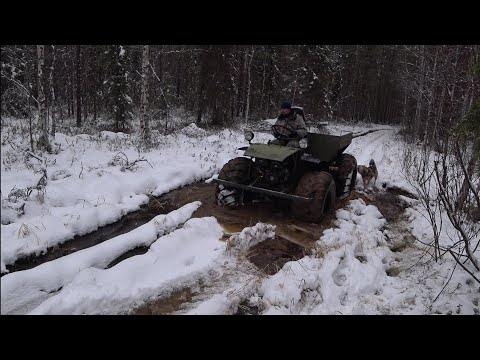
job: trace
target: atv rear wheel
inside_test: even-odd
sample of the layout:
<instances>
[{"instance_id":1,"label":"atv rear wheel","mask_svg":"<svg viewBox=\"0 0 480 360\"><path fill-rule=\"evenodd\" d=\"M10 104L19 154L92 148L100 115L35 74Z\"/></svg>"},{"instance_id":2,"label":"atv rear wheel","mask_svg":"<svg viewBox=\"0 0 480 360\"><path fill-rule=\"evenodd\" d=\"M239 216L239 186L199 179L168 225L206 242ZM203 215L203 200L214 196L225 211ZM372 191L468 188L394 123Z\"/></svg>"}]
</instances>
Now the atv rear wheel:
<instances>
[{"instance_id":1,"label":"atv rear wheel","mask_svg":"<svg viewBox=\"0 0 480 360\"><path fill-rule=\"evenodd\" d=\"M249 179L249 168L252 162L249 158L241 157L237 157L227 162L222 168L219 174L218 179L229 181L241 184L246 184ZM215 193L217 204L220 206L225 206L231 208L235 208L243 204L242 191L238 189L225 187L221 184L217 184Z\"/></svg>"},{"instance_id":2,"label":"atv rear wheel","mask_svg":"<svg viewBox=\"0 0 480 360\"><path fill-rule=\"evenodd\" d=\"M349 154L341 154L337 160L337 165L338 169L335 174L336 192L337 197L343 198L349 195L355 188L356 181L357 175L357 162L355 157Z\"/></svg>"},{"instance_id":3,"label":"atv rear wheel","mask_svg":"<svg viewBox=\"0 0 480 360\"><path fill-rule=\"evenodd\" d=\"M313 199L310 203L298 202L293 202L292 209L294 216L302 220L314 222L318 223L329 213L334 210L336 197L335 194L335 182L332 176L326 172L308 172L300 180L297 186L294 194L298 196L307 197L312 197Z\"/></svg>"}]
</instances>

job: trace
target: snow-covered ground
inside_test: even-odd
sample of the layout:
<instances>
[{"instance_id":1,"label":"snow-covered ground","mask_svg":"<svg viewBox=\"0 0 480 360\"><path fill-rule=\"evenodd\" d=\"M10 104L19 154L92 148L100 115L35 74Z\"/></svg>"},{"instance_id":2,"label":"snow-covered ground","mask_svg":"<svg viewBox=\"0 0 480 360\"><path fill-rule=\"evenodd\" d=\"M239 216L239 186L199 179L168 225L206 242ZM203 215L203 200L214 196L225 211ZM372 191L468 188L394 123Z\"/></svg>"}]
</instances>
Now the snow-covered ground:
<instances>
[{"instance_id":1,"label":"snow-covered ground","mask_svg":"<svg viewBox=\"0 0 480 360\"><path fill-rule=\"evenodd\" d=\"M227 243L221 242L224 231L214 217L189 219L200 203L195 202L167 215L160 215L141 227L100 244L24 271L4 275L1 279L1 314L104 314L125 313L158 297L165 297L177 290L203 283L208 285L199 299L178 312L182 314L233 314L243 300L266 314L383 314L478 313L479 287L466 272L458 267L441 297L433 301L445 285L455 265L452 259L446 257L436 264L423 256L422 247L409 246L402 252L391 252L392 237L386 221L376 207L357 199L338 211L335 227L328 230L317 240L317 253L288 263L274 276L266 276L255 270L243 256L250 246L273 235L274 226L259 224L231 237ZM112 223L149 201L149 196L157 196L179 187L215 176L226 161L243 153L236 148L245 144L241 130L205 131L192 124L168 136L156 135L156 148L141 154L135 145L136 138L120 133L104 132L94 135L69 136L59 133L55 136L58 154L44 155L47 172L46 186L27 195L11 190L35 187L43 175L37 170L41 163L24 154L28 147L28 139L2 130L2 180L1 271L21 257L44 252L48 248ZM379 170L378 191L394 186L414 192L401 173L400 159L402 147L396 128L382 125L354 126L330 123L328 130L335 134L347 130L356 133L374 129L383 129L355 139L346 151L357 158L359 164L366 164L373 157ZM416 237L427 242L432 236L416 200L406 199L410 205L405 214L410 221L402 225ZM151 247L147 253L129 258L108 269L107 265L121 254L142 245ZM254 142L266 142L272 135L256 132ZM357 188L364 188L359 175Z\"/></svg>"},{"instance_id":2,"label":"snow-covered ground","mask_svg":"<svg viewBox=\"0 0 480 360\"><path fill-rule=\"evenodd\" d=\"M37 201L37 190L33 190L29 200L8 196L12 190L34 187L42 176L25 167L22 154L16 147L28 149L28 141L19 137L13 139L15 149L8 141L2 147L2 169L1 192L2 196L1 259L1 271L6 272L6 265L14 263L18 258L33 254L39 254L47 248L71 239L76 235L83 235L118 220L125 214L136 210L149 201L149 195L157 196L184 185L208 178L217 173L223 164L240 152L235 149L245 142L242 134L226 130L209 134L192 124L178 132L158 139L158 150L140 155L126 134L105 132L94 137L83 134L72 137L57 132L55 139L61 149L58 155L47 155L47 182L44 195ZM138 159L146 159L137 163L138 169L124 169L127 159L130 164ZM14 209L23 205L24 215L18 218Z\"/></svg>"},{"instance_id":3,"label":"snow-covered ground","mask_svg":"<svg viewBox=\"0 0 480 360\"><path fill-rule=\"evenodd\" d=\"M263 314L414 314L447 313L452 310L462 314L474 314L478 297L478 287L466 273L457 272L446 295L436 302L432 302L444 285L453 264L450 260L439 266L415 264L420 255L418 250L409 249L402 253L390 251L389 240L382 229L386 221L374 206L365 204L360 198L350 202L346 209L342 209L337 212L336 228L327 230L318 242L324 246L321 256L309 256L298 261L286 263L282 270L262 283L257 294L252 297L251 303L265 309ZM460 290L453 294L449 294L458 286Z\"/></svg>"}]
</instances>

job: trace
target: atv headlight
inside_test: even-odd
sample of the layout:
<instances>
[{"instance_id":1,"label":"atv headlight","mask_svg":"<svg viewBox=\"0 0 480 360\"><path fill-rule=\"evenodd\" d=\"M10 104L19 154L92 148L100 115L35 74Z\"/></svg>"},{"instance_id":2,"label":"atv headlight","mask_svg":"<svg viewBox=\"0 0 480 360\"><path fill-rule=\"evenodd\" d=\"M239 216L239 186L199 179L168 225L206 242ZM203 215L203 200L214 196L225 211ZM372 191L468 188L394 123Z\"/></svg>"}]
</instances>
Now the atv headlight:
<instances>
[{"instance_id":1,"label":"atv headlight","mask_svg":"<svg viewBox=\"0 0 480 360\"><path fill-rule=\"evenodd\" d=\"M308 142L306 138L304 138L300 140L299 143L300 148L304 149L308 146Z\"/></svg>"},{"instance_id":2,"label":"atv headlight","mask_svg":"<svg viewBox=\"0 0 480 360\"><path fill-rule=\"evenodd\" d=\"M245 131L244 136L245 136L245 140L250 141L254 138L254 133L251 131Z\"/></svg>"}]
</instances>

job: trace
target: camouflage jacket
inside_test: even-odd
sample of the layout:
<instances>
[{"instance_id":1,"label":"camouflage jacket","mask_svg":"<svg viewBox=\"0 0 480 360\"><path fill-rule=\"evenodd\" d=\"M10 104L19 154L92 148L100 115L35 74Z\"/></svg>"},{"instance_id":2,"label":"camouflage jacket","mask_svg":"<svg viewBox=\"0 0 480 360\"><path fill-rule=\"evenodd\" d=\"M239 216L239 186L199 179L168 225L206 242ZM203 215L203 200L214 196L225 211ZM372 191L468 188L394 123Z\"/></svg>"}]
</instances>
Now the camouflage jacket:
<instances>
[{"instance_id":1,"label":"camouflage jacket","mask_svg":"<svg viewBox=\"0 0 480 360\"><path fill-rule=\"evenodd\" d=\"M285 126L286 127L295 130L298 134L297 138L300 139L306 137L307 133L307 128L305 123L301 115L292 112L286 117L280 115L276 120L275 125ZM289 135L287 131L281 128L277 131L285 135Z\"/></svg>"}]
</instances>

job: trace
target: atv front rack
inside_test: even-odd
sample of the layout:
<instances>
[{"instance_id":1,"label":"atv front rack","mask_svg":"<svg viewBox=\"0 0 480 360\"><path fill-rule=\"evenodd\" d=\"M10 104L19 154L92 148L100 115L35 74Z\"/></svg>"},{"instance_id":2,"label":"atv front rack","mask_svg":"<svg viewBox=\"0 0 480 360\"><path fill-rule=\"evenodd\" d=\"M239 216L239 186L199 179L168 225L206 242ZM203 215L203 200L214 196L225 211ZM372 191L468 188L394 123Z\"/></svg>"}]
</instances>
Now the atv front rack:
<instances>
[{"instance_id":1,"label":"atv front rack","mask_svg":"<svg viewBox=\"0 0 480 360\"><path fill-rule=\"evenodd\" d=\"M218 179L213 179L213 183L214 182L221 184L228 188L236 188L247 191L261 193L274 197L295 201L301 201L308 202L313 200L313 198L310 198L294 195L284 193L267 189L257 187L248 185L240 184L224 180Z\"/></svg>"}]
</instances>

